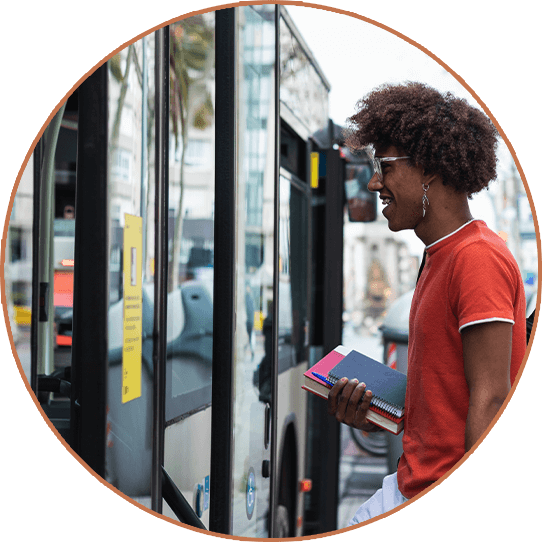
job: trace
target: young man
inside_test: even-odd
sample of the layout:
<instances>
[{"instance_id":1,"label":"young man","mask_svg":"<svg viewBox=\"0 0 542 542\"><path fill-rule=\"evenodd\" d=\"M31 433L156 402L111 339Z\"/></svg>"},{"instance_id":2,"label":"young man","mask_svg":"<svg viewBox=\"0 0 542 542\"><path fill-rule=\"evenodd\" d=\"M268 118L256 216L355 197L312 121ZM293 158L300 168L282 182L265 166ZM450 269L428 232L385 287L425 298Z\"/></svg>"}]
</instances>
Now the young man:
<instances>
[{"instance_id":1,"label":"young man","mask_svg":"<svg viewBox=\"0 0 542 542\"><path fill-rule=\"evenodd\" d=\"M369 189L378 193L385 206L383 213L392 232L411 228L424 243L426 261L413 297L409 322L408 373L403 449L397 472L385 478L382 489L360 507L350 524L358 523L390 510L427 488L453 467L483 434L504 402L515 379L526 350L525 297L520 271L505 243L480 220L473 220L467 201L496 178L496 151L498 133L491 122L482 112L450 94L443 94L422 84L408 83L401 85L379 87L358 103L358 111L351 119L351 131L346 144L353 148L372 148L375 173L369 183ZM329 412L339 421L366 431L379 430L365 419L372 395L362 382L342 380L334 386L329 395Z\"/></svg>"}]
</instances>

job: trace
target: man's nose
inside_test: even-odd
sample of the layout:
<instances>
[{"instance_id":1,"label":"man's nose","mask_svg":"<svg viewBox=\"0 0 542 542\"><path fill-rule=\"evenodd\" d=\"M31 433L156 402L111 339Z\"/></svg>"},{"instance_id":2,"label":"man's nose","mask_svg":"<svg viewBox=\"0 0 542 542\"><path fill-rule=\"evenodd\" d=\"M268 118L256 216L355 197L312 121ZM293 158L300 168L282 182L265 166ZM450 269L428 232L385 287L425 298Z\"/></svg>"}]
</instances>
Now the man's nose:
<instances>
[{"instance_id":1,"label":"man's nose","mask_svg":"<svg viewBox=\"0 0 542 542\"><path fill-rule=\"evenodd\" d=\"M382 189L383 188L383 184L377 173L375 172L371 178L367 186L368 190L372 192L376 192Z\"/></svg>"}]
</instances>

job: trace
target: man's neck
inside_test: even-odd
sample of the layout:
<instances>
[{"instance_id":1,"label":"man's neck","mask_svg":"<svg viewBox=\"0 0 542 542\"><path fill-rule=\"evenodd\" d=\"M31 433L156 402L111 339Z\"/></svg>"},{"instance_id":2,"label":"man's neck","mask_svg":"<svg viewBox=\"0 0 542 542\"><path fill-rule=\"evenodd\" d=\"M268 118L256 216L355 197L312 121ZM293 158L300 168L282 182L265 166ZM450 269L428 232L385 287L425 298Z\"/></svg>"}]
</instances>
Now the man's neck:
<instances>
[{"instance_id":1,"label":"man's neck","mask_svg":"<svg viewBox=\"0 0 542 542\"><path fill-rule=\"evenodd\" d=\"M435 197L429 207L426 215L414 230L416 234L426 246L434 243L440 239L452 233L468 222L473 219L468 203L467 195L454 194L450 197Z\"/></svg>"}]
</instances>

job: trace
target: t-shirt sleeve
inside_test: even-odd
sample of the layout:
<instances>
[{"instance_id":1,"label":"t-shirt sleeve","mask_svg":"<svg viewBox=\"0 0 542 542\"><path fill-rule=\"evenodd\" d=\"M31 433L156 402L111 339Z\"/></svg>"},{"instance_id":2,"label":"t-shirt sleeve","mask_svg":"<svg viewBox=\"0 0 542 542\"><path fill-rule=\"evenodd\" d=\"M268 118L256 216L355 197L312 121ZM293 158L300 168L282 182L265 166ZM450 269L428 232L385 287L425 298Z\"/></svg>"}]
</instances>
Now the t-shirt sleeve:
<instances>
[{"instance_id":1,"label":"t-shirt sleeve","mask_svg":"<svg viewBox=\"0 0 542 542\"><path fill-rule=\"evenodd\" d=\"M449 292L453 313L457 316L459 331L467 326L479 323L494 321L502 321L514 323L514 305L517 293L517 274L511 259L487 242L480 241L462 248L456 256L452 273Z\"/></svg>"}]
</instances>

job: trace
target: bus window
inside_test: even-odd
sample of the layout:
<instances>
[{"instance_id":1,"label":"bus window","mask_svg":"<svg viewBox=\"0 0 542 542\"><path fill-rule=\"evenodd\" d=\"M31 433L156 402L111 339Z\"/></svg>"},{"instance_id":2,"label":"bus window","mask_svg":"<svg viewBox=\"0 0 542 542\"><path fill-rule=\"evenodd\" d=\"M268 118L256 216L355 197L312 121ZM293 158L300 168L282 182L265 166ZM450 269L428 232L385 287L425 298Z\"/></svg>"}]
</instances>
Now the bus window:
<instances>
[{"instance_id":1,"label":"bus window","mask_svg":"<svg viewBox=\"0 0 542 542\"><path fill-rule=\"evenodd\" d=\"M170 422L186 414L210 405L211 394L213 327L214 237L214 126L214 47L215 23L214 12L191 17L174 23L169 27L170 41L170 112L169 135L170 152L169 161L169 257L166 420Z\"/></svg>"},{"instance_id":2,"label":"bus window","mask_svg":"<svg viewBox=\"0 0 542 542\"><path fill-rule=\"evenodd\" d=\"M279 330L278 369L280 373L306 360L305 351L308 339L307 321L308 231L308 202L307 187L284 170L280 177L279 250Z\"/></svg>"}]
</instances>

